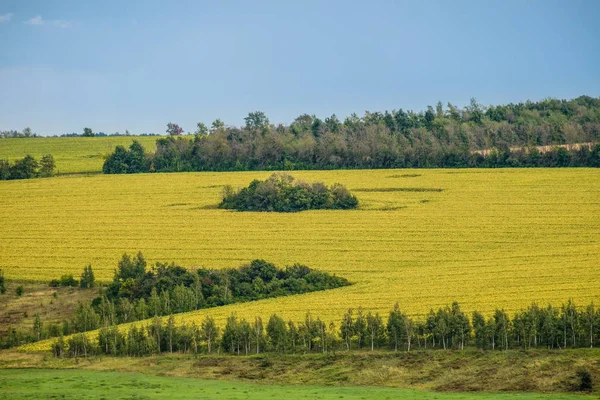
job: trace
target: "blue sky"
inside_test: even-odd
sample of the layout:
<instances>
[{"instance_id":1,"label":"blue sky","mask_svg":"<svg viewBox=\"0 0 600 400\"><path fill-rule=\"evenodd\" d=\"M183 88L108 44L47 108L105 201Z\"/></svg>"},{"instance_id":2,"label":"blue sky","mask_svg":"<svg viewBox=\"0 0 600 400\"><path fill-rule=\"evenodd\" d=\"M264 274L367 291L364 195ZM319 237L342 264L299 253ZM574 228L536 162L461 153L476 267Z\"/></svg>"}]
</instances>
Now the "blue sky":
<instances>
[{"instance_id":1,"label":"blue sky","mask_svg":"<svg viewBox=\"0 0 600 400\"><path fill-rule=\"evenodd\" d=\"M334 113L342 119L353 112L405 109L421 110L440 101L463 106L474 96L484 105L542 99L546 97L569 98L584 94L600 97L600 1L554 0L452 1L246 1L14 1L0 0L0 130L31 128L42 135L81 132L86 125L103 132L164 132L167 121L177 122L187 131L193 131L198 120L208 124L218 117L232 125L240 125L249 111L262 110L275 123L289 123L302 112L324 117Z\"/></svg>"}]
</instances>

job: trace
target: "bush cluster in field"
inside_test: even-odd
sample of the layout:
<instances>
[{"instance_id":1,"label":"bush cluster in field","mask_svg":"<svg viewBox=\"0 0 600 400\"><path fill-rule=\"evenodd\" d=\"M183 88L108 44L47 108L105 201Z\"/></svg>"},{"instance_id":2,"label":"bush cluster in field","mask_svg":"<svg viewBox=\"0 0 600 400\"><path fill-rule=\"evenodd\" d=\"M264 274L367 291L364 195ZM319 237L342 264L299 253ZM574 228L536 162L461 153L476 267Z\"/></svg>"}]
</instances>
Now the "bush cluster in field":
<instances>
[{"instance_id":1,"label":"bush cluster in field","mask_svg":"<svg viewBox=\"0 0 600 400\"><path fill-rule=\"evenodd\" d=\"M93 288L95 285L95 278L93 270L91 264L85 267L83 272L79 281L78 281L70 274L61 275L60 279L52 279L49 284L50 287L74 287L79 286L82 288Z\"/></svg>"},{"instance_id":2,"label":"bush cluster in field","mask_svg":"<svg viewBox=\"0 0 600 400\"><path fill-rule=\"evenodd\" d=\"M32 155L27 155L22 159L16 160L12 163L4 159L0 159L0 180L29 179L39 177L50 177L54 175L55 163L53 156L48 154L43 156L39 162Z\"/></svg>"},{"instance_id":3,"label":"bush cluster in field","mask_svg":"<svg viewBox=\"0 0 600 400\"><path fill-rule=\"evenodd\" d=\"M125 253L119 263L113 280L106 289L104 299L98 297L93 303L96 308L102 306L103 301L112 302L118 307L123 308L123 303L129 302L137 310L137 320L158 315L165 315L240 302L297 294L346 286L350 283L344 278L314 270L306 266L298 264L281 269L270 263L263 260L255 260L238 268L222 269L211 269L201 268L191 271L175 264L157 263L150 271L146 271L147 264L142 254L138 253L134 258ZM135 319L136 313L128 318L119 318L123 323Z\"/></svg>"},{"instance_id":4,"label":"bush cluster in field","mask_svg":"<svg viewBox=\"0 0 600 400\"><path fill-rule=\"evenodd\" d=\"M253 180L249 186L236 191L230 186L226 186L223 191L223 199L219 206L221 208L242 211L261 211L294 212L317 209L353 209L358 207L358 199L353 195L341 184L335 184L330 187L321 182L309 183L299 180L288 174L274 174L265 181Z\"/></svg>"}]
</instances>

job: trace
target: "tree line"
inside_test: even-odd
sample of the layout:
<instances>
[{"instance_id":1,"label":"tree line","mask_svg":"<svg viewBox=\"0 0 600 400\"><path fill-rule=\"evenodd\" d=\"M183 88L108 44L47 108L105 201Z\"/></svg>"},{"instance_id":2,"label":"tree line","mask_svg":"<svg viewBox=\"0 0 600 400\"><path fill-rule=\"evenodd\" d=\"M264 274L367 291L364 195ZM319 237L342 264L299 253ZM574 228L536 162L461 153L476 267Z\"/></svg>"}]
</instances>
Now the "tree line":
<instances>
[{"instance_id":1,"label":"tree line","mask_svg":"<svg viewBox=\"0 0 600 400\"><path fill-rule=\"evenodd\" d=\"M31 128L27 127L22 130L23 131L11 130L6 130L0 131L0 138L35 138L40 137L39 135L33 132L32 132Z\"/></svg>"},{"instance_id":2,"label":"tree line","mask_svg":"<svg viewBox=\"0 0 600 400\"><path fill-rule=\"evenodd\" d=\"M18 159L11 163L11 162L5 159L0 159L0 180L5 180L28 179L42 177L50 177L54 175L55 163L53 156L50 153L42 157L39 162L32 155L27 155L22 159Z\"/></svg>"},{"instance_id":3,"label":"tree line","mask_svg":"<svg viewBox=\"0 0 600 400\"><path fill-rule=\"evenodd\" d=\"M91 128L87 127L80 133L75 132L62 134L61 135L45 136L34 133L28 126L21 131L13 130L8 130L0 131L0 139L11 138L35 138L58 137L109 137L130 136L134 136L134 135L127 130L123 133L117 132L107 134L103 132L94 132ZM136 136L160 136L159 134L151 133L143 133L135 135Z\"/></svg>"},{"instance_id":4,"label":"tree line","mask_svg":"<svg viewBox=\"0 0 600 400\"><path fill-rule=\"evenodd\" d=\"M200 121L193 137L181 137L183 130L178 124L169 123L167 129L169 136L157 139L157 152L150 154L135 148L128 150L121 146L107 159L103 171L108 173L267 170L439 167L457 168L472 167L562 167L575 166L600 167L600 145L595 145L600 137L600 98L583 96L570 100L546 99L542 101L484 107L473 100L470 105L461 109L453 105L430 107L424 112L397 110L381 112L366 112L362 118L353 113L342 122L334 115L323 120L313 115L303 114L288 125L272 125L264 113L259 111L249 113L242 127L227 126L220 120L213 121L210 129ZM540 152L535 146L559 145L591 142L592 145L569 149L557 148L547 152ZM484 153L480 150L494 150Z\"/></svg>"},{"instance_id":5,"label":"tree line","mask_svg":"<svg viewBox=\"0 0 600 400\"><path fill-rule=\"evenodd\" d=\"M223 190L223 197L219 207L226 209L233 209L239 211L263 211L286 212L295 212L314 209L351 209L358 208L358 199L348 191L346 187L340 184L335 184L330 187L321 182L316 182L311 184L298 180L288 174L274 174L264 181L253 180L248 187L236 191L230 186L225 186Z\"/></svg>"},{"instance_id":6,"label":"tree line","mask_svg":"<svg viewBox=\"0 0 600 400\"><path fill-rule=\"evenodd\" d=\"M96 354L136 356L176 352L198 354L219 353L237 355L259 354L264 352L287 353L331 352L361 350L366 351L383 350L394 351L463 349L468 346L483 350L592 348L600 342L600 312L592 303L581 310L570 301L558 308L552 306L540 307L535 303L526 309L510 315L499 308L490 317L474 311L470 316L462 310L457 302L429 313L424 319L412 319L396 304L384 320L379 313L368 312L362 308L349 309L341 316L339 325L322 320L308 312L302 322L287 321L273 313L265 322L258 316L249 321L232 313L223 327L219 327L211 316L206 316L201 323L177 323L172 315L165 320L157 315L149 322L122 329L114 325L103 324L96 339L80 334L65 339L61 336L51 345L55 356L87 356Z\"/></svg>"}]
</instances>

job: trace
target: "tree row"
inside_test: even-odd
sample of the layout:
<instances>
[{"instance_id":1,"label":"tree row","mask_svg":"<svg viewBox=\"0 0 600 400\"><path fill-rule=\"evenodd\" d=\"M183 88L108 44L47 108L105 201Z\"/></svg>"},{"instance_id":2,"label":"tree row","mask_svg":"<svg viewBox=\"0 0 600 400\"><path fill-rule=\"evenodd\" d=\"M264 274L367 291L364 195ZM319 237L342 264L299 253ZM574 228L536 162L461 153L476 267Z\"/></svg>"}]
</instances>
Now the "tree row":
<instances>
[{"instance_id":1,"label":"tree row","mask_svg":"<svg viewBox=\"0 0 600 400\"><path fill-rule=\"evenodd\" d=\"M208 315L200 324L177 324L172 315L166 321L157 316L147 323L134 325L127 329L105 324L94 339L82 334L74 335L66 339L60 337L51 345L55 356L86 356L96 354L140 356L169 352L246 355L267 352L281 353L350 351L355 350L380 350L399 351L449 349L463 350L468 345L484 350L498 350L538 348L557 349L594 347L600 340L600 312L592 303L580 310L570 301L558 308L552 306L540 307L535 304L511 315L500 309L487 317L477 311L468 316L457 303L431 311L424 319L412 319L395 304L385 320L377 313L368 312L361 308L347 310L341 317L339 325L324 321L308 312L302 322L286 321L275 313L265 322L258 316L249 321L231 314L222 328ZM33 330L43 329L39 323Z\"/></svg>"}]
</instances>

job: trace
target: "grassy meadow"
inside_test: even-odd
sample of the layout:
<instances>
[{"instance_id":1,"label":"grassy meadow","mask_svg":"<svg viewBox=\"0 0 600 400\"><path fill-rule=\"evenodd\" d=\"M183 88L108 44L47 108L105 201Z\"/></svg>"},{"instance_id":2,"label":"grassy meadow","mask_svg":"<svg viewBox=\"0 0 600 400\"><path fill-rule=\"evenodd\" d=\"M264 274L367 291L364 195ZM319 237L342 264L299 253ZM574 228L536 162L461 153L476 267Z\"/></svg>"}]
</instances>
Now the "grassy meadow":
<instances>
[{"instance_id":1,"label":"grassy meadow","mask_svg":"<svg viewBox=\"0 0 600 400\"><path fill-rule=\"evenodd\" d=\"M149 375L138 373L80 370L7 369L2 371L0 378L0 399L109 399L218 399L267 399L271 398L302 399L373 399L377 400L390 399L423 400L435 399L444 400L503 400L508 399L537 400L570 400L585 399L590 397L573 394L501 393L437 393L408 389L361 386L300 386L262 385L251 383Z\"/></svg>"},{"instance_id":2,"label":"grassy meadow","mask_svg":"<svg viewBox=\"0 0 600 400\"><path fill-rule=\"evenodd\" d=\"M209 313L221 321L233 311L246 318L278 312L285 318L301 320L307 310L325 319L338 319L349 306L387 313L396 301L411 315L422 315L430 309L458 300L466 311L479 310L490 314L497 305L513 312L533 302L559 304L573 298L579 305L599 300L600 218L600 174L594 169L532 169L472 170L377 170L293 172L295 177L309 181L340 182L356 193L362 205L358 211L311 211L292 214L235 212L216 209L223 185L245 186L254 178L265 179L269 172L205 173L76 176L0 182L0 265L8 279L48 281L65 273L80 274L84 266L91 263L99 280L110 281L121 253L142 251L149 261L173 261L185 266L232 267L260 257L282 266L298 262L348 278L354 285L340 289L234 305L184 314L182 318L199 320Z\"/></svg>"},{"instance_id":3,"label":"grassy meadow","mask_svg":"<svg viewBox=\"0 0 600 400\"><path fill-rule=\"evenodd\" d=\"M0 140L0 159L7 159L11 161L29 154L39 160L44 154L52 154L56 163L56 174L87 173L96 173L101 172L105 157L114 151L117 145L129 146L135 138L149 151L154 151L157 137L149 137L113 136L115 137L45 138L17 138Z\"/></svg>"}]
</instances>

